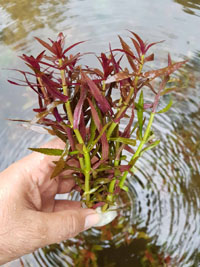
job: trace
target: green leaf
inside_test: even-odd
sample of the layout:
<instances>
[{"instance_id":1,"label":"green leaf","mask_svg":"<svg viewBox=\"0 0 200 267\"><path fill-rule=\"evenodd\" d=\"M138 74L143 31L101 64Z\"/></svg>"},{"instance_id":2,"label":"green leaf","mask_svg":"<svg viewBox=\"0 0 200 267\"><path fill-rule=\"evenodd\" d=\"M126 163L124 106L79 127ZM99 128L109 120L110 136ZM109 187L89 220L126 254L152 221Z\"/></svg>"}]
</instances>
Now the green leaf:
<instances>
[{"instance_id":1,"label":"green leaf","mask_svg":"<svg viewBox=\"0 0 200 267\"><path fill-rule=\"evenodd\" d=\"M64 150L60 149L43 148L28 148L32 151L37 152L47 155L56 156L60 156L62 155Z\"/></svg>"},{"instance_id":2,"label":"green leaf","mask_svg":"<svg viewBox=\"0 0 200 267\"><path fill-rule=\"evenodd\" d=\"M76 149L77 149L79 153L84 154L83 149L83 144L76 144Z\"/></svg>"},{"instance_id":3,"label":"green leaf","mask_svg":"<svg viewBox=\"0 0 200 267\"><path fill-rule=\"evenodd\" d=\"M172 92L178 90L178 87L169 87L165 89L161 92L161 94L159 95L163 96L164 95Z\"/></svg>"},{"instance_id":4,"label":"green leaf","mask_svg":"<svg viewBox=\"0 0 200 267\"><path fill-rule=\"evenodd\" d=\"M94 181L94 185L98 185L99 183L101 185L106 184L110 182L110 178L99 178Z\"/></svg>"},{"instance_id":5,"label":"green leaf","mask_svg":"<svg viewBox=\"0 0 200 267\"><path fill-rule=\"evenodd\" d=\"M141 91L138 102L138 107L137 114L139 126L139 135L140 139L142 139L142 135L143 123L143 113L144 107L143 109L144 104L143 93L143 91Z\"/></svg>"},{"instance_id":6,"label":"green leaf","mask_svg":"<svg viewBox=\"0 0 200 267\"><path fill-rule=\"evenodd\" d=\"M128 187L127 186L123 186L120 188L127 192L129 191Z\"/></svg>"},{"instance_id":7,"label":"green leaf","mask_svg":"<svg viewBox=\"0 0 200 267\"><path fill-rule=\"evenodd\" d=\"M161 110L155 113L163 113L167 112L170 108L172 106L173 102L172 98L170 98L170 100L166 107Z\"/></svg>"},{"instance_id":8,"label":"green leaf","mask_svg":"<svg viewBox=\"0 0 200 267\"><path fill-rule=\"evenodd\" d=\"M64 169L65 167L65 160L63 158L62 156L59 160L60 161L54 162L56 165L54 169L52 174L51 175L50 179L52 179L59 175Z\"/></svg>"},{"instance_id":9,"label":"green leaf","mask_svg":"<svg viewBox=\"0 0 200 267\"><path fill-rule=\"evenodd\" d=\"M139 124L138 125L138 120L135 124L135 125L131 131L130 135L132 135L134 131L135 131Z\"/></svg>"},{"instance_id":10,"label":"green leaf","mask_svg":"<svg viewBox=\"0 0 200 267\"><path fill-rule=\"evenodd\" d=\"M93 188L89 191L87 192L85 191L83 195L84 196L89 195L95 192L99 189L100 186L96 186L98 187Z\"/></svg>"},{"instance_id":11,"label":"green leaf","mask_svg":"<svg viewBox=\"0 0 200 267\"><path fill-rule=\"evenodd\" d=\"M136 145L136 140L122 137L117 137L115 138L109 138L110 141L120 142L121 143L134 146Z\"/></svg>"},{"instance_id":12,"label":"green leaf","mask_svg":"<svg viewBox=\"0 0 200 267\"><path fill-rule=\"evenodd\" d=\"M160 142L160 140L159 140L155 141L155 142L151 144L146 147L141 151L140 156L146 151L147 151L157 146Z\"/></svg>"},{"instance_id":13,"label":"green leaf","mask_svg":"<svg viewBox=\"0 0 200 267\"><path fill-rule=\"evenodd\" d=\"M104 126L95 140L93 140L91 144L87 147L90 152L92 149L100 139L108 127L111 123L112 122L109 122L105 125Z\"/></svg>"},{"instance_id":14,"label":"green leaf","mask_svg":"<svg viewBox=\"0 0 200 267\"><path fill-rule=\"evenodd\" d=\"M96 132L96 128L97 129L93 119L91 116L91 121L89 129L90 131L90 138L88 142L88 147L91 145L95 137Z\"/></svg>"}]
</instances>

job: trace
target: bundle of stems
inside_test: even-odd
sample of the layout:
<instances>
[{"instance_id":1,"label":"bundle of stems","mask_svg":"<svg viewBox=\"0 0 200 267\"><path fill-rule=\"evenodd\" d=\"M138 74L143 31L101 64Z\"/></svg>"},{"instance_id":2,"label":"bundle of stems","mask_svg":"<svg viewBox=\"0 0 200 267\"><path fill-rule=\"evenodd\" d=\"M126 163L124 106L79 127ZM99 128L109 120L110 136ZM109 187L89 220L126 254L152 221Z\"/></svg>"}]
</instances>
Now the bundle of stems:
<instances>
[{"instance_id":1,"label":"bundle of stems","mask_svg":"<svg viewBox=\"0 0 200 267\"><path fill-rule=\"evenodd\" d=\"M50 134L56 136L65 142L65 149L37 148L30 148L31 150L46 154L61 157L55 162L55 168L51 176L52 179L65 170L71 170L72 174L76 181L75 189L79 191L82 197L82 201L89 207L101 207L104 212L115 202L122 190L129 191L125 183L129 173L133 176L136 162L143 153L159 144L159 140L156 140L152 130L152 124L156 113L166 112L171 107L172 101L162 110L157 111L158 104L161 96L168 92L167 85L170 80L170 75L183 65L185 61L174 63L168 55L168 65L160 69L144 71L144 65L148 62L154 60L154 54L147 54L150 48L157 43L145 43L135 32L130 32L131 47L119 36L121 47L113 50L109 45L109 52L100 54L97 58L100 64L100 68L94 68L77 64L84 55L80 53L70 54L71 49L83 42L76 43L64 49L65 38L63 32L59 34L56 41L46 42L40 39L36 38L45 49L36 57L24 55L21 57L32 72L18 70L24 77L23 81L8 81L15 85L28 86L37 94L39 107L32 110L37 114L34 119L26 122L31 129L36 123ZM152 102L146 102L145 94L149 89L154 95ZM126 59L129 67L123 67L121 62ZM161 79L159 83L152 83L157 78ZM71 158L75 163L72 167L70 163ZM126 126L121 122L125 120ZM51 53L46 55L46 51Z\"/></svg>"}]
</instances>

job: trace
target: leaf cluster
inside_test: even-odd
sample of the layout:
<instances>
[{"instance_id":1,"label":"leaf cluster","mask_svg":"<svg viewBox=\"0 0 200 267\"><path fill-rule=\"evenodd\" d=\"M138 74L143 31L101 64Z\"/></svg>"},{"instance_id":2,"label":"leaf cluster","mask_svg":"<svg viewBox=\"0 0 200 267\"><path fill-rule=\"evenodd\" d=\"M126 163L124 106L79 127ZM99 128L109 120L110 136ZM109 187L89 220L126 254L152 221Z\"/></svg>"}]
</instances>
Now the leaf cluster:
<instances>
[{"instance_id":1,"label":"leaf cluster","mask_svg":"<svg viewBox=\"0 0 200 267\"><path fill-rule=\"evenodd\" d=\"M100 54L97 58L100 64L100 68L95 68L80 65L79 60L84 56L79 53L71 54L71 49L83 42L75 43L65 49L65 38L63 32L59 34L56 41L50 40L46 42L38 38L35 39L45 48L37 57L24 55L21 56L31 71L18 71L24 76L24 80L8 81L15 85L28 86L35 92L38 98L38 107L33 109L36 114L33 120L27 122L28 127L36 129L37 124L50 134L56 136L65 142L65 149L56 149L32 148L32 150L49 155L56 155L61 157L55 163L55 168L51 176L52 179L64 170L71 170L83 199L88 207L102 206L105 211L113 203L122 190L129 190L124 184L128 173L134 173L134 165L143 152L156 146L160 140L155 140L151 128L160 97L165 94L165 89L171 74L183 65L185 61L174 63L168 55L168 65L160 69L146 71L142 70L146 63L154 60L154 54L148 54L150 48L157 43L145 43L135 32L130 32L131 46L119 36L121 47L113 50L109 45L109 52ZM154 97L151 103L145 101L145 90L152 90ZM127 59L130 68L124 68L121 63L123 58ZM161 79L158 88L153 85L156 78ZM169 109L172 101L160 112L165 112ZM126 119L127 125L122 129L122 119ZM72 157L76 163L76 167L69 164ZM127 152L131 153L131 159L127 159ZM150 115L147 123L146 112Z\"/></svg>"}]
</instances>

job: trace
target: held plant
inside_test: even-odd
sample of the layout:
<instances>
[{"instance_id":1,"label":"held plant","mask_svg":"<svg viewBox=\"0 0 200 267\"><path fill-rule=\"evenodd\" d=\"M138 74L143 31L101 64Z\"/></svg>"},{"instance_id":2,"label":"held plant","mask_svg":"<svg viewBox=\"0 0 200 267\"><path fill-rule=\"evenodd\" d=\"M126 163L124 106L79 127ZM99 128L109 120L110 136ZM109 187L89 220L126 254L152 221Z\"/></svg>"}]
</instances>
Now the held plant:
<instances>
[{"instance_id":1,"label":"held plant","mask_svg":"<svg viewBox=\"0 0 200 267\"><path fill-rule=\"evenodd\" d=\"M55 162L55 169L51 175L52 179L65 170L71 170L76 182L76 188L80 193L83 201L87 207L100 208L105 211L115 203L122 190L128 191L125 181L129 173L134 174L136 161L146 151L158 145L159 140L154 140L154 136L151 128L155 115L166 111L170 108L172 101L162 110L156 110L161 96L168 92L166 88L172 73L182 66L185 62L172 63L170 56L168 56L168 65L161 69L146 71L142 70L146 63L154 60L154 54L148 54L149 49L157 43L146 44L135 32L130 32L132 45L131 47L119 36L121 48L112 50L109 46L109 54L103 53L97 57L100 64L100 69L78 64L79 60L83 55L79 53L74 55L70 54L70 50L82 42L76 43L64 49L65 38L61 32L56 41L46 42L40 39L36 38L45 49L36 57L24 55L21 57L32 72L19 71L24 77L23 83L8 81L15 85L28 86L37 94L39 107L32 110L37 114L32 121L26 121L32 129L35 124L41 125L49 134L56 136L65 142L65 149L37 148L30 148L31 150L50 155L59 156L59 160ZM148 89L154 94L153 102L147 104L145 94ZM129 69L122 66L123 58L127 59ZM157 78L161 79L159 85L155 87L152 82ZM123 128L122 119L126 119L127 123ZM74 159L74 166L70 166L70 159ZM129 159L127 153L131 154Z\"/></svg>"}]
</instances>

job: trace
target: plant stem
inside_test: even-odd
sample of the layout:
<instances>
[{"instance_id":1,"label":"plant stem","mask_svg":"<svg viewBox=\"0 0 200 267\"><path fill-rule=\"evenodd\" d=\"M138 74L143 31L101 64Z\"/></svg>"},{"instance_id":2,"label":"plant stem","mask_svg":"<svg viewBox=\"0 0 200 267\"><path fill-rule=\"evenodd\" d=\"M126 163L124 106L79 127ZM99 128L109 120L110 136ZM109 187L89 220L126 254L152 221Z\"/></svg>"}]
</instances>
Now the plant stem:
<instances>
[{"instance_id":1,"label":"plant stem","mask_svg":"<svg viewBox=\"0 0 200 267\"><path fill-rule=\"evenodd\" d=\"M146 129L142 140L135 153L131 159L129 163L131 163L133 160L135 165L136 160L135 162L134 160L140 155L141 151L147 140L151 129L152 124L154 119L155 114L153 111L150 116L150 118ZM125 171L119 183L119 187L122 188L126 179L127 175L128 175L128 171ZM130 170L133 172L134 171L133 168L135 166L133 165Z\"/></svg>"},{"instance_id":2,"label":"plant stem","mask_svg":"<svg viewBox=\"0 0 200 267\"><path fill-rule=\"evenodd\" d=\"M90 177L91 165L90 156L86 146L80 133L78 129L74 129L73 126L73 116L69 99L68 99L65 105L66 108L69 121L70 121L71 127L73 130L79 143L83 145L84 161L82 157L79 157L80 166L83 171L84 171L85 179L85 192L87 193L86 196L86 201L88 202L90 201L90 197L89 193L90 189ZM66 84L65 74L65 70L63 69L60 70L61 74L62 83L63 91L64 95L69 96L68 92L68 88ZM61 68L63 63L62 60L62 59L59 59L59 64Z\"/></svg>"},{"instance_id":3,"label":"plant stem","mask_svg":"<svg viewBox=\"0 0 200 267\"><path fill-rule=\"evenodd\" d=\"M127 98L124 102L124 106L121 108L117 114L116 119L120 118L120 117L126 109L129 104L130 100L131 100L134 93L136 93L138 80L140 75L141 74L144 63L144 55L142 55L141 58L141 63L139 68L138 73L135 78L134 83L134 87L131 87L129 94ZM109 200L113 201L113 191L115 186L116 180L116 178L112 180L109 186L109 193L111 193L107 196L107 200ZM118 123L114 122L113 122L110 127L107 134L107 138L109 139ZM124 184L125 180L128 174L128 171L125 171L121 179L119 185L121 189ZM103 208L103 210L106 210L108 204L105 204ZM115 161L115 163L118 167L119 162L120 161ZM139 150L139 147L138 148Z\"/></svg>"}]
</instances>

